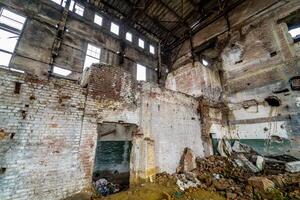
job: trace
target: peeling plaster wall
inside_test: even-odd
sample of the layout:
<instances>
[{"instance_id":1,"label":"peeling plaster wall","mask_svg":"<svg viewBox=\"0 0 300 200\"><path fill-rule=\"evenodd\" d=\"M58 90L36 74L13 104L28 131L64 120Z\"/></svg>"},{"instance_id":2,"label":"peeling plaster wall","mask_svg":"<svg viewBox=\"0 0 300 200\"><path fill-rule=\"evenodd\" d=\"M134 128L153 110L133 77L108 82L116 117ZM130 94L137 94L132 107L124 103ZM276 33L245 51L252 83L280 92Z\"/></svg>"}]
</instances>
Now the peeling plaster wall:
<instances>
[{"instance_id":1,"label":"peeling plaster wall","mask_svg":"<svg viewBox=\"0 0 300 200\"><path fill-rule=\"evenodd\" d=\"M208 67L206 67L199 62L195 62L194 65L191 63L184 65L178 69L168 74L165 85L166 88L171 90L178 91L196 97L204 96L215 101L219 101L221 99L221 95L222 89L219 75L218 70L214 70Z\"/></svg>"},{"instance_id":2,"label":"peeling plaster wall","mask_svg":"<svg viewBox=\"0 0 300 200\"><path fill-rule=\"evenodd\" d=\"M253 146L260 152L264 154L289 154L300 158L298 149L300 136L299 127L300 123L299 112L300 108L296 105L297 99L300 95L298 91L291 90L289 79L300 74L299 43L294 43L288 32L285 22L277 23L278 20L288 15L293 11L300 8L298 4L293 4L293 0L291 3L280 8L273 12L267 13L259 19L252 20L245 25L238 31L233 32L234 37L229 41L229 45L224 49L222 54L226 95L226 99L231 110L229 118L229 129L230 137L234 139L238 138ZM279 98L281 102L280 107L272 107L264 100L269 96L275 96ZM244 105L251 101L255 100L255 103ZM239 64L234 63L238 60L240 60ZM231 56L236 54L236 59ZM237 55L239 51L241 55ZM277 92L287 90L284 92Z\"/></svg>"},{"instance_id":3,"label":"peeling plaster wall","mask_svg":"<svg viewBox=\"0 0 300 200\"><path fill-rule=\"evenodd\" d=\"M180 159L185 147L189 147L193 152L195 156L204 157L204 151L201 136L201 130L200 117L197 111L198 106L198 102L194 99L183 94L174 92L166 89L160 88L151 84L143 84L142 89L142 103L141 110L142 116L141 125L143 128L144 135L154 141L155 156L157 172L161 172L174 173L179 165Z\"/></svg>"},{"instance_id":4,"label":"peeling plaster wall","mask_svg":"<svg viewBox=\"0 0 300 200\"><path fill-rule=\"evenodd\" d=\"M84 73L80 86L77 82L53 77L48 80L44 80L27 74L19 74L0 69L0 76L0 166L3 172L0 176L0 200L13 199L62 199L91 185L98 131L97 130L99 123L110 122L137 124L138 128L132 135L132 148L130 158L130 182L133 184L149 178L156 173L166 171L171 173L176 171L182 152L185 147L192 149L196 156L203 156L203 149L201 139L200 117L197 111L197 101L193 98L183 94L159 88L156 84L144 83L136 83L128 72L121 68L117 67L99 65L93 67ZM22 83L18 95L18 88L16 82Z\"/></svg>"},{"instance_id":5,"label":"peeling plaster wall","mask_svg":"<svg viewBox=\"0 0 300 200\"><path fill-rule=\"evenodd\" d=\"M219 112L226 116L227 123L211 123L211 121L217 121L213 115L207 116L204 122L209 122L208 131L201 133L212 133L214 141L221 138L238 139L250 145L263 154L288 154L299 157L300 130L299 105L300 92L292 89L289 81L292 77L299 76L300 70L300 43L295 43L289 33L287 25L283 19L300 8L299 1L293 0L288 2L282 1L258 1L247 1L229 13L229 20L231 27L229 32L224 18L220 19L197 33L193 38L193 48L195 49L214 37L217 38L220 55L219 56L221 64L219 77L222 88L222 95L220 103L225 105L218 108ZM188 68L183 60L191 60L190 41L186 41L180 49L173 66L175 70L169 75L165 85L170 89L192 95L197 93L200 97L215 101L211 96L213 93L208 94L197 92L206 89L206 85L199 82L193 86L194 68ZM272 107L264 100L270 96L277 96L281 102L280 107ZM202 73L198 77L204 76L207 81L212 77ZM184 83L177 80L183 79L181 74L186 74ZM209 105L210 111L215 105ZM223 106L229 108L224 110Z\"/></svg>"},{"instance_id":6,"label":"peeling plaster wall","mask_svg":"<svg viewBox=\"0 0 300 200\"><path fill-rule=\"evenodd\" d=\"M84 16L80 16L70 11L67 18L66 25L68 31L64 31L59 54L54 60L54 65L72 71L68 78L76 80L79 78L82 72L88 42L101 48L101 53L100 62L112 65L121 65L135 77L136 73L136 63L139 63L147 67L147 81L157 82L157 73L155 69L157 66L157 55L153 55L149 53L149 44L156 46L154 41L151 41L144 37L133 29L124 25L122 21L107 15L101 11L95 10L86 2L82 3L85 7ZM0 2L0 9L5 8L22 15L27 18L23 31L21 35L10 64L10 67L22 70L40 77L47 76L52 56L52 49L57 33L57 26L61 21L63 14L63 8L59 5L49 0L32 1L16 0L4 0ZM120 36L115 35L109 31L111 21L120 24ZM93 22L95 11L103 16L103 25L99 26ZM145 39L145 50L141 49L137 45L138 36ZM133 41L132 43L125 40L125 32L130 31L133 35ZM121 57L118 53L119 51L125 55L123 63L121 61Z\"/></svg>"}]
</instances>

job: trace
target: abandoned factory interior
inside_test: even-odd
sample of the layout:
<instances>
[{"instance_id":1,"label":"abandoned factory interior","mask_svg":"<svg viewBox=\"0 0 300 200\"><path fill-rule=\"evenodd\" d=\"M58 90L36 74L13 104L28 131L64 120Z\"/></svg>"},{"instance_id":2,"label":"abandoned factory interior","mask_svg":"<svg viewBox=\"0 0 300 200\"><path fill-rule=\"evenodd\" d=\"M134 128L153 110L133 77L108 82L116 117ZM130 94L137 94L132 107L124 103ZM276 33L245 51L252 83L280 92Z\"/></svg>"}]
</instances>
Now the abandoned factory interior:
<instances>
[{"instance_id":1,"label":"abandoned factory interior","mask_svg":"<svg viewBox=\"0 0 300 200\"><path fill-rule=\"evenodd\" d=\"M0 200L300 200L300 0L0 0Z\"/></svg>"}]
</instances>

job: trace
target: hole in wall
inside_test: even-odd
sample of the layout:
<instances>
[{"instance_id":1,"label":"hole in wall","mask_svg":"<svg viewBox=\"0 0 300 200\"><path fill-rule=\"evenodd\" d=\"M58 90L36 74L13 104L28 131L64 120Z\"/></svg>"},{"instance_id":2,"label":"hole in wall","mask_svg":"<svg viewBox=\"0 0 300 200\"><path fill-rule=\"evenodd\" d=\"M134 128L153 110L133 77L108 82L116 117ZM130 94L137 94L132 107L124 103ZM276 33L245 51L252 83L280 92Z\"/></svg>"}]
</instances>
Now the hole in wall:
<instances>
[{"instance_id":1,"label":"hole in wall","mask_svg":"<svg viewBox=\"0 0 300 200\"><path fill-rule=\"evenodd\" d=\"M15 82L14 94L20 94L21 87L21 83L19 82Z\"/></svg>"},{"instance_id":2,"label":"hole in wall","mask_svg":"<svg viewBox=\"0 0 300 200\"><path fill-rule=\"evenodd\" d=\"M292 77L289 82L290 82L291 88L293 90L300 91L300 76L294 76L296 77Z\"/></svg>"},{"instance_id":3,"label":"hole in wall","mask_svg":"<svg viewBox=\"0 0 300 200\"><path fill-rule=\"evenodd\" d=\"M270 57L273 57L277 55L277 52L275 51L270 53Z\"/></svg>"},{"instance_id":4,"label":"hole in wall","mask_svg":"<svg viewBox=\"0 0 300 200\"><path fill-rule=\"evenodd\" d=\"M11 133L10 135L10 139L13 139L15 135L15 133Z\"/></svg>"},{"instance_id":5,"label":"hole in wall","mask_svg":"<svg viewBox=\"0 0 300 200\"><path fill-rule=\"evenodd\" d=\"M270 96L265 99L265 100L268 104L269 106L274 107L279 107L281 104L281 102L279 98L275 96Z\"/></svg>"},{"instance_id":6,"label":"hole in wall","mask_svg":"<svg viewBox=\"0 0 300 200\"><path fill-rule=\"evenodd\" d=\"M237 64L244 62L243 61L243 60L239 60L234 63Z\"/></svg>"},{"instance_id":7,"label":"hole in wall","mask_svg":"<svg viewBox=\"0 0 300 200\"><path fill-rule=\"evenodd\" d=\"M134 124L120 123L116 123L104 122L106 123L98 124L97 130L98 134L94 165L93 176L92 180L96 190L101 195L105 196L119 192L125 190L129 188L130 174L130 157L132 145L132 136L137 130L137 126Z\"/></svg>"},{"instance_id":8,"label":"hole in wall","mask_svg":"<svg viewBox=\"0 0 300 200\"><path fill-rule=\"evenodd\" d=\"M5 167L1 167L0 170L0 175L5 173L6 169Z\"/></svg>"},{"instance_id":9,"label":"hole in wall","mask_svg":"<svg viewBox=\"0 0 300 200\"><path fill-rule=\"evenodd\" d=\"M277 94L289 92L289 89L285 88L285 89L275 91L272 93Z\"/></svg>"}]
</instances>

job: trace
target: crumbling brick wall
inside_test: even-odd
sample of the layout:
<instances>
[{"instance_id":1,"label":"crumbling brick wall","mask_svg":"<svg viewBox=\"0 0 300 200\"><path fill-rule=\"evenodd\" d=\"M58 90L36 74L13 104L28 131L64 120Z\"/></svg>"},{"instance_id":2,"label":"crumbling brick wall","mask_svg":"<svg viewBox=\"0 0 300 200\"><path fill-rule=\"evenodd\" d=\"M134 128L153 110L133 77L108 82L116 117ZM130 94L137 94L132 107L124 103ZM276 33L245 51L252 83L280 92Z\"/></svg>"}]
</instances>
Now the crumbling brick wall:
<instances>
[{"instance_id":1,"label":"crumbling brick wall","mask_svg":"<svg viewBox=\"0 0 300 200\"><path fill-rule=\"evenodd\" d=\"M0 200L17 199L61 199L91 185L92 176L97 138L97 124L104 122L124 122L138 125L138 131L133 135L132 148L130 162L131 182L134 183L163 171L174 172L179 162L182 152L185 147L192 149L196 156L203 156L203 152L200 134L201 130L199 115L197 111L197 101L193 98L183 94L160 88L156 85L148 83L137 84L130 75L120 68L100 65L91 67L91 80L83 87L75 81L56 78L51 78L44 80L25 74L20 74L1 69L0 74L0 173ZM106 87L98 87L101 82Z\"/></svg>"},{"instance_id":2,"label":"crumbling brick wall","mask_svg":"<svg viewBox=\"0 0 300 200\"><path fill-rule=\"evenodd\" d=\"M43 81L27 75L13 74L4 70L0 70L0 102L1 107L0 114L0 128L5 136L0 139L0 166L6 170L0 176L0 199L57 199L61 198L67 194L81 190L83 177L81 172L81 168L77 160L80 149L80 144L83 114L85 99L85 91L74 82L61 79L51 79L48 81ZM20 87L15 85L20 82Z\"/></svg>"}]
</instances>

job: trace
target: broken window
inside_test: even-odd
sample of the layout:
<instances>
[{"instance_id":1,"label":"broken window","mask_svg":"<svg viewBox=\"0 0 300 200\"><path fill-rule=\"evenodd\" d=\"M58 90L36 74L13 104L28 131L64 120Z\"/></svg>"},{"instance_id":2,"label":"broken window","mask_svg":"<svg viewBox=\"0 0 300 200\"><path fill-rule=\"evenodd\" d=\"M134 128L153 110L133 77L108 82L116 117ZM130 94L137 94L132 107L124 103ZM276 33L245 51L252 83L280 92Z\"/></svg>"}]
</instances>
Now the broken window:
<instances>
[{"instance_id":1,"label":"broken window","mask_svg":"<svg viewBox=\"0 0 300 200\"><path fill-rule=\"evenodd\" d=\"M84 69L89 67L94 63L99 63L100 61L100 59L101 49L95 46L94 45L88 44L86 55L84 66Z\"/></svg>"},{"instance_id":2,"label":"broken window","mask_svg":"<svg viewBox=\"0 0 300 200\"><path fill-rule=\"evenodd\" d=\"M136 80L141 81L146 81L146 67L142 65L138 64L137 65L137 69Z\"/></svg>"},{"instance_id":3,"label":"broken window","mask_svg":"<svg viewBox=\"0 0 300 200\"><path fill-rule=\"evenodd\" d=\"M126 40L130 41L131 43L132 41L132 34L128 32L126 34Z\"/></svg>"},{"instance_id":4,"label":"broken window","mask_svg":"<svg viewBox=\"0 0 300 200\"><path fill-rule=\"evenodd\" d=\"M100 15L96 14L95 13L94 22L95 23L101 26L102 26L103 20L103 19Z\"/></svg>"},{"instance_id":5,"label":"broken window","mask_svg":"<svg viewBox=\"0 0 300 200\"><path fill-rule=\"evenodd\" d=\"M282 23L282 22L286 23L287 27L288 27L288 31L291 36L294 40L294 42L299 42L300 40L300 9L299 9L295 11L289 14L289 15L282 19L278 20L278 23Z\"/></svg>"},{"instance_id":6,"label":"broken window","mask_svg":"<svg viewBox=\"0 0 300 200\"><path fill-rule=\"evenodd\" d=\"M299 23L298 27L289 27L289 32L293 38L295 42L296 42L300 41L300 25Z\"/></svg>"},{"instance_id":7,"label":"broken window","mask_svg":"<svg viewBox=\"0 0 300 200\"><path fill-rule=\"evenodd\" d=\"M118 35L119 35L119 26L116 24L112 22L111 21L111 26L110 31L115 34Z\"/></svg>"},{"instance_id":8,"label":"broken window","mask_svg":"<svg viewBox=\"0 0 300 200\"><path fill-rule=\"evenodd\" d=\"M151 54L155 54L155 50L154 46L150 45L149 47L149 51Z\"/></svg>"},{"instance_id":9,"label":"broken window","mask_svg":"<svg viewBox=\"0 0 300 200\"><path fill-rule=\"evenodd\" d=\"M24 25L26 18L17 14L14 13L6 9L2 9L0 15L0 62L0 66L8 67L16 46Z\"/></svg>"},{"instance_id":10,"label":"broken window","mask_svg":"<svg viewBox=\"0 0 300 200\"><path fill-rule=\"evenodd\" d=\"M59 75L63 76L67 76L71 74L71 72L72 71L68 70L58 67L54 66L53 71L53 73Z\"/></svg>"},{"instance_id":11,"label":"broken window","mask_svg":"<svg viewBox=\"0 0 300 200\"><path fill-rule=\"evenodd\" d=\"M84 8L85 10L84 6L78 3L73 0L71 0L69 10L76 13L77 14L81 16L83 16L84 12ZM62 6L63 7L65 7L67 2L67 0L50 0Z\"/></svg>"},{"instance_id":12,"label":"broken window","mask_svg":"<svg viewBox=\"0 0 300 200\"><path fill-rule=\"evenodd\" d=\"M62 5L62 0L51 0L51 1L56 3L60 5Z\"/></svg>"},{"instance_id":13,"label":"broken window","mask_svg":"<svg viewBox=\"0 0 300 200\"><path fill-rule=\"evenodd\" d=\"M72 7L70 6L70 10L81 16L83 16L84 12L84 6L81 5L77 3L75 3L75 7L74 5L73 10L71 10ZM72 5L72 0L71 3Z\"/></svg>"},{"instance_id":14,"label":"broken window","mask_svg":"<svg viewBox=\"0 0 300 200\"><path fill-rule=\"evenodd\" d=\"M143 40L139 38L138 42L138 46L144 49L144 45L145 45Z\"/></svg>"}]
</instances>

